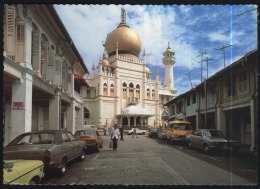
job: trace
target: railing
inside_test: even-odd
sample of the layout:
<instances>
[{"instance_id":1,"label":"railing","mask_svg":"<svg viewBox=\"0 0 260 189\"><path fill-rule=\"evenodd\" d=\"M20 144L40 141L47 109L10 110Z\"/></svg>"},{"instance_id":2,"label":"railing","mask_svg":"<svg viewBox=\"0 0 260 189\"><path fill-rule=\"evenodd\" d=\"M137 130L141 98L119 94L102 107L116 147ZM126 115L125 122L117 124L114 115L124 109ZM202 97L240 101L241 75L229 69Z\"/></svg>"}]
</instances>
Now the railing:
<instances>
[{"instance_id":1,"label":"railing","mask_svg":"<svg viewBox=\"0 0 260 189\"><path fill-rule=\"evenodd\" d=\"M77 101L81 102L83 99L83 97L78 93L74 90L74 97Z\"/></svg>"},{"instance_id":2,"label":"railing","mask_svg":"<svg viewBox=\"0 0 260 189\"><path fill-rule=\"evenodd\" d=\"M127 102L129 104L138 104L139 102L139 98L135 97L128 97Z\"/></svg>"}]
</instances>

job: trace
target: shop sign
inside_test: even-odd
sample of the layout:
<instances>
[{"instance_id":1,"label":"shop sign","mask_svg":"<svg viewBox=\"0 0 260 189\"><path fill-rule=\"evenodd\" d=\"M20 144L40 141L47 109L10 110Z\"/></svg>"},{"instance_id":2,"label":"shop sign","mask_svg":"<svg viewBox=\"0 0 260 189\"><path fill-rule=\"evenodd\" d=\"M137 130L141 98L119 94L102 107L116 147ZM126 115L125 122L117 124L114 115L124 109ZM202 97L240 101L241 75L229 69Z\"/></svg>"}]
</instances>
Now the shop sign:
<instances>
[{"instance_id":1,"label":"shop sign","mask_svg":"<svg viewBox=\"0 0 260 189\"><path fill-rule=\"evenodd\" d=\"M24 109L24 102L13 102L13 109Z\"/></svg>"}]
</instances>

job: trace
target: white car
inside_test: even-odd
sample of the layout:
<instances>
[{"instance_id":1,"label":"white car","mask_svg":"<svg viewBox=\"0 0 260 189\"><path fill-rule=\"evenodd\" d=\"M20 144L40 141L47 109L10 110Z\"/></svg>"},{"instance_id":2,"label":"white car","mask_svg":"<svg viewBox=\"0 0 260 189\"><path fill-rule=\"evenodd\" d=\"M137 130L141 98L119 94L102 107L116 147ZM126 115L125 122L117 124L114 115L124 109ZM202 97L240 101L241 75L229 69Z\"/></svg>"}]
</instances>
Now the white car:
<instances>
[{"instance_id":1,"label":"white car","mask_svg":"<svg viewBox=\"0 0 260 189\"><path fill-rule=\"evenodd\" d=\"M136 134L139 135L145 135L147 131L146 130L142 130L138 128L135 128L136 130ZM133 127L132 129L128 131L128 135L132 135L134 133L134 129Z\"/></svg>"}]
</instances>

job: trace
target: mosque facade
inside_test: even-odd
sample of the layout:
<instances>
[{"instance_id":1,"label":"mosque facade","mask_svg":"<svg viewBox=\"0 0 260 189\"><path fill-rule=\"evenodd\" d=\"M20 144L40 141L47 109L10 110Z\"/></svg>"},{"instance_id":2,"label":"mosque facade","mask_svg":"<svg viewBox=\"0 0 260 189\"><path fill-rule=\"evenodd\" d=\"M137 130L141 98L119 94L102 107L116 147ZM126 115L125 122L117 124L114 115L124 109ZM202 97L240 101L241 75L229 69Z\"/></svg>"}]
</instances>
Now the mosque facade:
<instances>
[{"instance_id":1,"label":"mosque facade","mask_svg":"<svg viewBox=\"0 0 260 189\"><path fill-rule=\"evenodd\" d=\"M162 105L174 98L176 91L174 87L174 82L173 65L175 62L175 52L170 48L169 43L162 57L162 63L165 67L165 73L164 84L161 84L161 80L157 68L155 80L152 80L152 74L150 70L147 66L150 63L146 61L146 54L145 50L142 51L141 41L137 33L126 24L126 14L125 9L121 8L121 23L111 32L107 36L105 43L103 44L104 48L103 56L100 60L97 66L92 66L92 73L86 80L89 85L83 88L84 93L83 97L84 105L84 125L96 125L100 128L108 128L117 123L120 125L132 127L157 127L164 126L164 121L167 114L167 109ZM142 60L139 58L142 53Z\"/></svg>"}]
</instances>

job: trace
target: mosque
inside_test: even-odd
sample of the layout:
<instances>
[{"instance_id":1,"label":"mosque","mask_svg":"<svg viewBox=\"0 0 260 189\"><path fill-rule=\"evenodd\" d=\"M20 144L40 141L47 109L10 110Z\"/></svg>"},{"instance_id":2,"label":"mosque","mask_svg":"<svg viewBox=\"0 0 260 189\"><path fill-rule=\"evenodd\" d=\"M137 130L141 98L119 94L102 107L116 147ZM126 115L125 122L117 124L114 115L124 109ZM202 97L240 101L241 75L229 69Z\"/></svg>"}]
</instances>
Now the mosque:
<instances>
[{"instance_id":1,"label":"mosque","mask_svg":"<svg viewBox=\"0 0 260 189\"><path fill-rule=\"evenodd\" d=\"M111 32L107 36L105 43L103 44L104 48L103 56L100 60L97 66L92 66L92 74L86 79L88 86L84 87L85 95L83 96L84 106L84 124L88 125L92 124L96 125L100 128L110 127L115 123L128 127L138 127L142 128L149 127L157 127L164 126L164 120L168 113L163 104L173 99L176 92L174 85L173 65L175 62L175 52L168 46L163 54L162 62L165 66L165 73L164 84L161 84L158 69L156 71L156 79L152 80L152 74L150 70L147 66L150 63L146 61L146 53L144 49L142 55L142 60L139 59L141 51L141 41L137 33L126 24L126 12L124 8L121 9L121 23Z\"/></svg>"}]
</instances>

